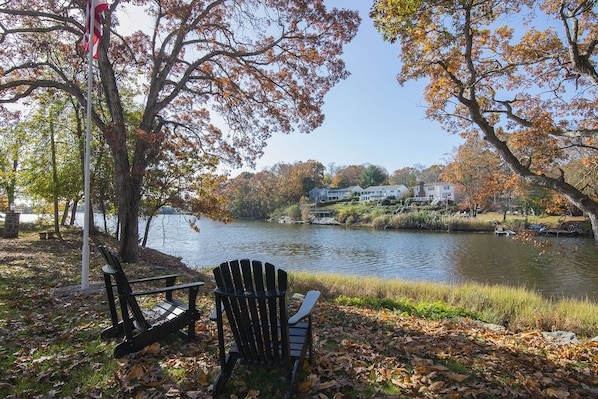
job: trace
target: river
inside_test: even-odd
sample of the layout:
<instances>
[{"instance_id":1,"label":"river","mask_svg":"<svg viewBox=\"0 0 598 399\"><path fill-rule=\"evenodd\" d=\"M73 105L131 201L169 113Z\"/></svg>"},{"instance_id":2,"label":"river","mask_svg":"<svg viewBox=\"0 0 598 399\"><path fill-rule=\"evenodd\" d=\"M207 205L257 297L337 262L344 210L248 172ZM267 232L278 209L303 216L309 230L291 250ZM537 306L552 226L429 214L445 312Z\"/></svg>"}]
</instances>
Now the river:
<instances>
[{"instance_id":1,"label":"river","mask_svg":"<svg viewBox=\"0 0 598 399\"><path fill-rule=\"evenodd\" d=\"M486 233L447 233L359 229L331 226L284 224L256 221L237 221L225 224L202 219L199 223L199 234L190 228L184 215L161 215L152 224L147 246L181 258L190 267L208 267L229 259L244 258L266 260L286 270L344 274L406 280L454 283L471 281L481 283L520 286L535 290L547 297L587 298L598 303L598 250L590 238L545 238L550 245L540 250L529 243L523 243L513 238Z\"/></svg>"}]
</instances>

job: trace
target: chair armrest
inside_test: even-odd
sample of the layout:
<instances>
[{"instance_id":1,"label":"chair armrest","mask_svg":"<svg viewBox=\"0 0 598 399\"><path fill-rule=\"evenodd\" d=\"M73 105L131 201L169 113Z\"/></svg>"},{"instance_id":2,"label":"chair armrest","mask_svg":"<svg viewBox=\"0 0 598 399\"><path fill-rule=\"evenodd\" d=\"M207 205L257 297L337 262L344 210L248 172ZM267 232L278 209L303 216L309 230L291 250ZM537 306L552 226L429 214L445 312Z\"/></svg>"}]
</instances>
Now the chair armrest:
<instances>
[{"instance_id":1,"label":"chair armrest","mask_svg":"<svg viewBox=\"0 0 598 399\"><path fill-rule=\"evenodd\" d=\"M179 285L164 287L150 290L134 292L126 296L138 296L154 294L170 292L174 291L179 290L189 289L202 286L206 283L203 282L195 282Z\"/></svg>"},{"instance_id":2,"label":"chair armrest","mask_svg":"<svg viewBox=\"0 0 598 399\"><path fill-rule=\"evenodd\" d=\"M171 275L166 275L151 277L146 278L129 280L129 283L134 283L147 282L161 280L171 279L175 279L179 276L177 274L173 274Z\"/></svg>"},{"instance_id":3,"label":"chair armrest","mask_svg":"<svg viewBox=\"0 0 598 399\"><path fill-rule=\"evenodd\" d=\"M289 325L293 325L297 323L309 315L311 312L320 295L320 291L308 291L299 309L296 314L289 318L288 323Z\"/></svg>"}]
</instances>

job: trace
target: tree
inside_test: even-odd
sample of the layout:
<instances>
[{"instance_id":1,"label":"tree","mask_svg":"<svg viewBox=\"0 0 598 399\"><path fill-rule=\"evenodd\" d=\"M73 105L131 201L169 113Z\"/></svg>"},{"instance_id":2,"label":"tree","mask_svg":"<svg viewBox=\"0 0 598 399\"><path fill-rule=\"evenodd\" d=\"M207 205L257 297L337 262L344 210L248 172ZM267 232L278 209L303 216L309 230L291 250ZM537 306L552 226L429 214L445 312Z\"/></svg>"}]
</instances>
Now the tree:
<instances>
[{"instance_id":1,"label":"tree","mask_svg":"<svg viewBox=\"0 0 598 399\"><path fill-rule=\"evenodd\" d=\"M277 192L276 196L279 198L280 202L279 206L286 206L297 203L305 196L308 196L309 191L316 187L320 187L323 181L325 168L322 164L316 161L310 160L306 162L297 162L293 164L288 164L280 163L274 166L271 170L278 176Z\"/></svg>"},{"instance_id":2,"label":"tree","mask_svg":"<svg viewBox=\"0 0 598 399\"><path fill-rule=\"evenodd\" d=\"M420 180L428 183L437 182L441 179L441 174L445 166L436 164L429 167L421 167L419 175Z\"/></svg>"},{"instance_id":3,"label":"tree","mask_svg":"<svg viewBox=\"0 0 598 399\"><path fill-rule=\"evenodd\" d=\"M164 144L162 152L155 163L149 167L146 176L141 207L141 213L146 221L141 245L146 246L152 220L165 206L169 205L190 212L195 215L208 215L214 220L229 221L229 216L225 209L224 200L218 193L219 184L227 178L217 174L216 170L218 163L217 158L208 154L198 155L188 152L184 149L191 147L186 142L187 136L168 135L172 138ZM196 222L196 217L189 220L193 228L198 229Z\"/></svg>"},{"instance_id":4,"label":"tree","mask_svg":"<svg viewBox=\"0 0 598 399\"><path fill-rule=\"evenodd\" d=\"M347 187L356 186L360 184L360 177L366 167L362 165L350 165L350 166L339 168L336 172L331 182L331 186L337 188L343 188Z\"/></svg>"},{"instance_id":5,"label":"tree","mask_svg":"<svg viewBox=\"0 0 598 399\"><path fill-rule=\"evenodd\" d=\"M379 166L373 165L369 165L363 169L362 173L360 176L359 185L363 188L379 185L385 182L388 178L388 174L385 169Z\"/></svg>"},{"instance_id":6,"label":"tree","mask_svg":"<svg viewBox=\"0 0 598 399\"><path fill-rule=\"evenodd\" d=\"M0 188L4 193L6 200L6 209L1 210L6 211L14 204L17 187L17 175L20 165L24 145L27 141L21 125L13 121L15 123L6 123L6 126L3 125L0 130ZM15 115L9 119L15 119Z\"/></svg>"},{"instance_id":7,"label":"tree","mask_svg":"<svg viewBox=\"0 0 598 399\"><path fill-rule=\"evenodd\" d=\"M17 129L21 131L22 143L18 179L23 191L27 193L29 197L53 204L53 211L54 231L60 239L60 227L61 223L59 205L66 207L74 200L82 195L82 174L75 172L81 170L82 161L76 150L79 146L79 137L73 133L76 129L72 104L66 99L55 94L48 90L42 95L36 95L36 106L20 118Z\"/></svg>"},{"instance_id":8,"label":"tree","mask_svg":"<svg viewBox=\"0 0 598 399\"><path fill-rule=\"evenodd\" d=\"M329 187L331 186L332 180L339 168L334 162L330 162L327 166L322 183L324 186Z\"/></svg>"},{"instance_id":9,"label":"tree","mask_svg":"<svg viewBox=\"0 0 598 399\"><path fill-rule=\"evenodd\" d=\"M457 188L467 204L471 215L476 215L478 207L488 209L495 205L498 197L505 196L511 199L513 183L510 172L504 168L498 154L487 143L474 136L469 138L456 150L452 160L443 170L440 176L441 180L457 184ZM508 200L503 208L504 219L509 206Z\"/></svg>"},{"instance_id":10,"label":"tree","mask_svg":"<svg viewBox=\"0 0 598 399\"><path fill-rule=\"evenodd\" d=\"M171 0L114 0L102 18L103 33L95 71L98 75L92 118L109 146L114 163L120 230L120 255L126 263L138 260L138 219L146 171L159 155L170 133L185 134L194 138L192 147L186 149L189 153L211 154L234 166L252 163L261 153L266 141L273 133L310 132L322 123L323 98L330 88L348 75L341 57L343 45L353 39L360 21L356 12L335 9L327 10L322 1L224 0L176 2ZM0 84L0 103L16 102L39 90L54 88L74 97L83 108L86 104L86 58L80 46L74 46L84 31L84 1L42 2L14 0L0 5L0 69L3 75ZM118 11L135 6L146 14L153 25L149 33L137 31L128 36L119 34ZM136 97L143 115L134 126L128 118L125 97L127 87L140 87Z\"/></svg>"},{"instance_id":11,"label":"tree","mask_svg":"<svg viewBox=\"0 0 598 399\"><path fill-rule=\"evenodd\" d=\"M263 171L255 174L249 172L245 172L234 178L230 179L221 186L221 195L226 198L226 204L231 215L236 218L261 219L268 217L269 213L275 209L278 202L276 196L276 187L278 184L278 180L274 173L267 171Z\"/></svg>"},{"instance_id":12,"label":"tree","mask_svg":"<svg viewBox=\"0 0 598 399\"><path fill-rule=\"evenodd\" d=\"M412 187L417 185L420 181L419 176L420 174L418 170L413 167L405 167L400 169L396 170L389 176L389 180L390 184L399 185L401 184L407 187Z\"/></svg>"},{"instance_id":13,"label":"tree","mask_svg":"<svg viewBox=\"0 0 598 399\"><path fill-rule=\"evenodd\" d=\"M515 0L511 1L480 1L376 0L371 15L385 40L401 42L402 69L398 77L399 83L422 78L429 80L423 96L429 105L427 116L440 122L451 132L467 135L480 135L493 146L513 172L528 184L550 189L562 195L586 214L592 223L595 241L598 246L598 199L562 168L569 159L578 158L588 165L596 165L598 129L597 106L598 73L596 69L598 24L594 1Z\"/></svg>"}]
</instances>

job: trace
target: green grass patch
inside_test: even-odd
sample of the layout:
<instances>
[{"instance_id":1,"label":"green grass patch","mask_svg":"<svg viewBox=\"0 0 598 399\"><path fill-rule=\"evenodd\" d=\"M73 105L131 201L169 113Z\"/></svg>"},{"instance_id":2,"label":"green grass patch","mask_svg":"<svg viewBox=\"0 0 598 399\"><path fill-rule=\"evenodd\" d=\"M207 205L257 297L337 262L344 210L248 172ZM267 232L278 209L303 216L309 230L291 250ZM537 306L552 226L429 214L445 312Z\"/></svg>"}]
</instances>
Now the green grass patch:
<instances>
[{"instance_id":1,"label":"green grass patch","mask_svg":"<svg viewBox=\"0 0 598 399\"><path fill-rule=\"evenodd\" d=\"M411 300L407 299L374 298L368 297L349 297L342 295L336 298L335 302L340 305L365 307L373 309L389 309L407 315L425 318L433 320L437 320L460 317L467 317L480 320L480 316L474 312L469 311L461 307L454 307L441 302L436 302L430 303L424 302L413 304Z\"/></svg>"},{"instance_id":2,"label":"green grass patch","mask_svg":"<svg viewBox=\"0 0 598 399\"><path fill-rule=\"evenodd\" d=\"M466 366L460 362L452 359L439 359L438 363L446 367L451 371L458 374L466 375L470 373L470 371L467 366Z\"/></svg>"}]
</instances>

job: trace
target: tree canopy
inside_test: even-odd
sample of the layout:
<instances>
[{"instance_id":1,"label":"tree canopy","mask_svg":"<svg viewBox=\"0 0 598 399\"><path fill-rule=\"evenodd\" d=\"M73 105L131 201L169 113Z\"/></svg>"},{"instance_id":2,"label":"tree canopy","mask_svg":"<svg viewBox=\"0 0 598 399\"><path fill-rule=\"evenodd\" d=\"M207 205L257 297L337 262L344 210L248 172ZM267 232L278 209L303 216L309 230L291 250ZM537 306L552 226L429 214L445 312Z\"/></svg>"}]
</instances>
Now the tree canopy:
<instances>
[{"instance_id":1,"label":"tree canopy","mask_svg":"<svg viewBox=\"0 0 598 399\"><path fill-rule=\"evenodd\" d=\"M598 27L595 1L533 0L497 0L429 1L376 0L371 14L384 39L401 43L402 68L397 78L400 84L417 79L428 79L424 97L429 105L427 116L442 123L447 130L464 136L479 135L494 147L512 171L526 183L556 191L582 210L590 218L598 245L598 201L595 188L598 181L580 180L576 174L567 171L566 164L575 160L589 171L595 170L598 161L596 141L598 137L598 82L597 61Z\"/></svg>"},{"instance_id":2,"label":"tree canopy","mask_svg":"<svg viewBox=\"0 0 598 399\"><path fill-rule=\"evenodd\" d=\"M349 75L341 58L343 46L355 36L360 20L356 12L336 9L328 10L322 0L221 0L180 2L169 0L114 0L101 19L103 33L96 65L92 118L110 149L114 162L120 229L120 255L126 261L137 262L138 218L145 174L149 166L158 160L165 143L183 135L185 147L180 149L188 154L209 155L235 166L252 163L261 154L267 140L273 133L310 132L323 122L322 107L325 95L331 87ZM79 44L84 31L84 0L38 2L11 0L0 4L0 104L13 103L29 98L35 91L52 88L76 99L83 108L86 104L86 55ZM127 35L121 33L120 12L143 11L151 26L146 30L139 29ZM143 111L137 119L130 116L130 101Z\"/></svg>"}]
</instances>

